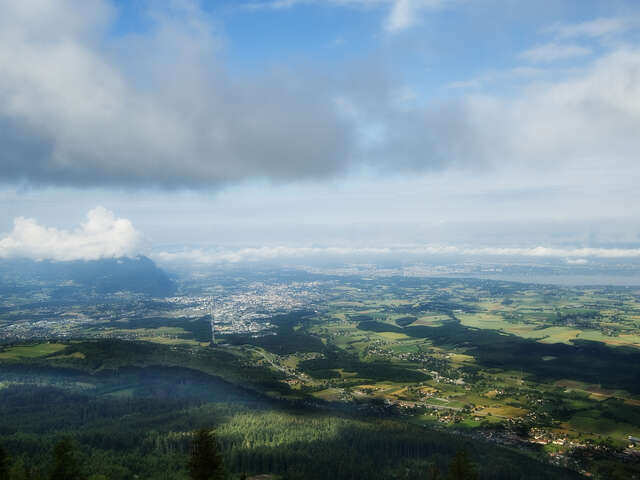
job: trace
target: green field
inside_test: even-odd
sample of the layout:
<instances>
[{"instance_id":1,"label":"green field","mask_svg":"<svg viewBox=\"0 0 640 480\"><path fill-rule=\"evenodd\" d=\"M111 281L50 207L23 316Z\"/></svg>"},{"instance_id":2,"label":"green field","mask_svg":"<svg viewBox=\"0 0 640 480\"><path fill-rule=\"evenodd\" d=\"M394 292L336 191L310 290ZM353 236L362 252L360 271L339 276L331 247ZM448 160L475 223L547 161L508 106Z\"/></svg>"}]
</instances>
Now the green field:
<instances>
[{"instance_id":1,"label":"green field","mask_svg":"<svg viewBox=\"0 0 640 480\"><path fill-rule=\"evenodd\" d=\"M11 347L0 351L0 360L12 360L29 359L47 356L65 349L68 345L57 343L43 343L32 345Z\"/></svg>"}]
</instances>

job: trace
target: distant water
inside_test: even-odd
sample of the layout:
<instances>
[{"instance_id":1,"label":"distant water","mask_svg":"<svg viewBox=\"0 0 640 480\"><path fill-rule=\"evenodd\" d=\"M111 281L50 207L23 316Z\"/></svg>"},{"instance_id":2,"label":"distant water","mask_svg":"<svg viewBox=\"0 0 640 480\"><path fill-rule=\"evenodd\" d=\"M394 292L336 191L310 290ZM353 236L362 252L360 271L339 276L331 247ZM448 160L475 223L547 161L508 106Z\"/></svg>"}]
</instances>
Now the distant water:
<instances>
[{"instance_id":1,"label":"distant water","mask_svg":"<svg viewBox=\"0 0 640 480\"><path fill-rule=\"evenodd\" d=\"M514 273L493 272L489 273L474 273L455 275L457 277L476 278L485 279L510 281L527 283L548 284L566 286L640 286L640 273L636 274L606 274L602 273L584 274L554 273Z\"/></svg>"}]
</instances>

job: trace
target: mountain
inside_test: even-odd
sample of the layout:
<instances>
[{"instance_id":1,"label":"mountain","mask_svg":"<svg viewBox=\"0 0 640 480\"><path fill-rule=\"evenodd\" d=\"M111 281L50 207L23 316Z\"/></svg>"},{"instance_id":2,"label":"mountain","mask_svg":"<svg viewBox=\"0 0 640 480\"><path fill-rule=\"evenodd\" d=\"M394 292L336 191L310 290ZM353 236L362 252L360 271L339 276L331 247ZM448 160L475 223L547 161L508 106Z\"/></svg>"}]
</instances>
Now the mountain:
<instances>
[{"instance_id":1,"label":"mountain","mask_svg":"<svg viewBox=\"0 0 640 480\"><path fill-rule=\"evenodd\" d=\"M64 262L46 261L38 261L27 259L0 260L0 281L5 287L9 285L18 286L24 285L69 286L85 288L103 294L125 291L159 297L173 294L176 288L175 284L163 270L156 266L152 260L144 256L140 256L133 258L126 257L83 261L70 261Z\"/></svg>"}]
</instances>

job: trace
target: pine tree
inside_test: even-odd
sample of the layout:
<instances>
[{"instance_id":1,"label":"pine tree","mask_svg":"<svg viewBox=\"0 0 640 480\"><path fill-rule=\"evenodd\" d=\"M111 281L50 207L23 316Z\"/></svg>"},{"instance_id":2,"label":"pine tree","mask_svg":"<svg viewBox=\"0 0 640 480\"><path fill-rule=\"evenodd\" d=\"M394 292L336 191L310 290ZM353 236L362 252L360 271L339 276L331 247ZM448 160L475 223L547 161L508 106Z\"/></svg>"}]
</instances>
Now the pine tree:
<instances>
[{"instance_id":1,"label":"pine tree","mask_svg":"<svg viewBox=\"0 0 640 480\"><path fill-rule=\"evenodd\" d=\"M430 480L442 480L443 478L437 465L438 464L431 464L428 469L428 474L427 479Z\"/></svg>"},{"instance_id":2,"label":"pine tree","mask_svg":"<svg viewBox=\"0 0 640 480\"><path fill-rule=\"evenodd\" d=\"M0 445L0 480L8 480L9 478L10 461L9 456L5 449Z\"/></svg>"},{"instance_id":3,"label":"pine tree","mask_svg":"<svg viewBox=\"0 0 640 480\"><path fill-rule=\"evenodd\" d=\"M9 473L9 480L29 480L30 477L23 460L19 459L19 460L15 461L12 466Z\"/></svg>"},{"instance_id":4,"label":"pine tree","mask_svg":"<svg viewBox=\"0 0 640 480\"><path fill-rule=\"evenodd\" d=\"M73 444L70 439L66 438L59 441L54 448L53 454L54 456L54 466L50 476L50 480L80 480L81 478L80 467L75 455Z\"/></svg>"},{"instance_id":5,"label":"pine tree","mask_svg":"<svg viewBox=\"0 0 640 480\"><path fill-rule=\"evenodd\" d=\"M456 454L449 467L447 479L450 480L476 480L478 477L472 464L469 458L468 452L465 450L459 450Z\"/></svg>"},{"instance_id":6,"label":"pine tree","mask_svg":"<svg viewBox=\"0 0 640 480\"><path fill-rule=\"evenodd\" d=\"M196 431L192 443L190 460L188 465L190 476L192 480L216 480L224 478L222 459L215 436L205 429Z\"/></svg>"}]
</instances>

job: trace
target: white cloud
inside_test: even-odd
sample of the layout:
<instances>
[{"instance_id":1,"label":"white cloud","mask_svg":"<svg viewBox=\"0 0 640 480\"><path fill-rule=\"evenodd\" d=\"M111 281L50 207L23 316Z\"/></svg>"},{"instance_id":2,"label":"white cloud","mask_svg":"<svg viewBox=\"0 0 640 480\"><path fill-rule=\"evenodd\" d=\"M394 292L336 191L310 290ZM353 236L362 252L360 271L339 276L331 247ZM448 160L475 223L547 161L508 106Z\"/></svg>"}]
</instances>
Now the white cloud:
<instances>
[{"instance_id":1,"label":"white cloud","mask_svg":"<svg viewBox=\"0 0 640 480\"><path fill-rule=\"evenodd\" d=\"M247 79L232 79L220 63L217 55L219 43L207 16L193 1L181 0L162 5L150 1L149 28L144 34L113 37L99 33L111 26L107 0L86 0L79 8L73 0L0 0L0 174L3 181L31 180L35 183L79 186L110 185L216 186L251 179L285 180L323 177L344 170L355 139L354 126L344 119L335 105L333 87L310 74L304 79L283 70Z\"/></svg>"},{"instance_id":2,"label":"white cloud","mask_svg":"<svg viewBox=\"0 0 640 480\"><path fill-rule=\"evenodd\" d=\"M353 78L338 80L321 75L286 74L238 80L226 74L216 58L217 41L201 11L189 9L176 17L160 16L143 35L115 39L100 37L97 31L108 26L109 10L105 1L89 0L81 4L92 13L80 18L72 0L0 0L0 168L0 178L6 182L25 180L44 185L213 187L253 180L293 181L303 179L321 179L360 168L383 173L414 173L449 168L511 171L514 178L549 170L549 179L558 173L579 177L588 170L597 172L589 178L609 177L618 183L640 173L636 155L640 148L640 50L619 48L580 70L545 76L530 67L510 69L451 86L480 86L492 81L527 82L529 87L501 96L475 96L427 103L402 101L391 75L361 67ZM333 0L342 5L384 5L397 13L396 27L410 24L421 10L449 5L452 1L400 0ZM599 187L593 182L583 185L583 193ZM109 53L97 47L109 43Z\"/></svg>"},{"instance_id":3,"label":"white cloud","mask_svg":"<svg viewBox=\"0 0 640 480\"><path fill-rule=\"evenodd\" d=\"M529 61L538 63L545 62L550 62L585 56L591 54L591 50L589 48L578 45L551 43L546 43L548 44L539 45L525 51L520 54L520 58Z\"/></svg>"},{"instance_id":4,"label":"white cloud","mask_svg":"<svg viewBox=\"0 0 640 480\"><path fill-rule=\"evenodd\" d=\"M529 248L499 248L493 247L471 248L446 245L425 245L423 246L388 247L290 247L284 246L210 250L197 249L174 252L159 252L153 255L154 260L163 263L221 264L281 260L293 260L323 258L339 258L350 261L358 257L408 256L425 257L454 255L459 256L484 257L517 257L566 259L569 264L587 264L586 258L612 259L633 258L640 258L640 249L600 248L555 248L542 246Z\"/></svg>"},{"instance_id":5,"label":"white cloud","mask_svg":"<svg viewBox=\"0 0 640 480\"><path fill-rule=\"evenodd\" d=\"M508 84L512 82L529 82L538 77L543 77L546 72L544 69L530 66L520 66L509 69L489 71L482 74L474 78L465 80L452 82L447 85L448 88L464 89L471 88L480 88L492 84Z\"/></svg>"},{"instance_id":6,"label":"white cloud","mask_svg":"<svg viewBox=\"0 0 640 480\"><path fill-rule=\"evenodd\" d=\"M572 265L585 265L589 263L588 260L581 258L577 258L579 259L567 259L567 264Z\"/></svg>"},{"instance_id":7,"label":"white cloud","mask_svg":"<svg viewBox=\"0 0 640 480\"><path fill-rule=\"evenodd\" d=\"M621 258L635 258L640 257L640 249L604 248L556 248L539 246L532 248L496 248L492 247L482 248L460 249L461 255L496 256L517 256L528 257L551 258L577 258L588 257L608 259Z\"/></svg>"},{"instance_id":8,"label":"white cloud","mask_svg":"<svg viewBox=\"0 0 640 480\"><path fill-rule=\"evenodd\" d=\"M625 185L628 179L640 175L637 153L640 149L640 137L637 132L640 121L640 50L631 48L618 48L598 58L583 68L571 70L554 78L544 76L529 82L509 96L483 95L467 96L459 105L458 118L466 120L457 124L467 125L469 144L466 151L474 156L476 166L484 161L497 171L508 172L519 179L533 174L541 179L542 184L553 183L553 178L581 178L585 181L576 193L583 196L606 186ZM439 146L445 145L449 135L439 135ZM475 86L471 83L457 86ZM603 184L605 178L610 184Z\"/></svg>"},{"instance_id":9,"label":"white cloud","mask_svg":"<svg viewBox=\"0 0 640 480\"><path fill-rule=\"evenodd\" d=\"M86 222L73 231L69 231L40 225L36 220L22 217L15 218L13 230L0 239L0 258L23 257L39 260L69 261L74 260L93 260L103 258L114 258L134 255L139 242L140 236L128 219L116 218L112 212L102 207L97 207L88 212Z\"/></svg>"},{"instance_id":10,"label":"white cloud","mask_svg":"<svg viewBox=\"0 0 640 480\"><path fill-rule=\"evenodd\" d=\"M583 170L600 169L607 173L619 171L631 176L637 172L636 154L640 147L640 139L637 134L637 128L640 121L640 50L620 49L599 59L586 69L561 81L550 83L532 84L514 101L498 102L499 115L504 121L504 144L510 157L526 163L533 167L545 165L557 169L559 165L572 166L579 175Z\"/></svg>"},{"instance_id":11,"label":"white cloud","mask_svg":"<svg viewBox=\"0 0 640 480\"><path fill-rule=\"evenodd\" d=\"M393 252L388 248L317 247L296 247L276 246L274 247L252 247L235 250L223 249L209 250L197 249L174 252L159 252L153 255L154 259L164 263L179 262L202 264L237 263L256 261L264 261L278 259L297 259L311 257L326 256L341 257L355 255L383 255Z\"/></svg>"},{"instance_id":12,"label":"white cloud","mask_svg":"<svg viewBox=\"0 0 640 480\"><path fill-rule=\"evenodd\" d=\"M406 29L414 25L419 22L421 13L425 10L441 8L446 3L446 0L394 0L392 4L390 12L386 21L386 29L391 32L398 32Z\"/></svg>"},{"instance_id":13,"label":"white cloud","mask_svg":"<svg viewBox=\"0 0 640 480\"><path fill-rule=\"evenodd\" d=\"M403 30L413 25L416 20L416 11L417 6L415 0L396 0L391 9L386 25L387 30L394 32Z\"/></svg>"},{"instance_id":14,"label":"white cloud","mask_svg":"<svg viewBox=\"0 0 640 480\"><path fill-rule=\"evenodd\" d=\"M606 37L623 34L629 30L640 26L640 18L632 15L627 17L607 17L599 18L583 22L571 24L556 24L546 28L545 31L556 35L561 38L575 38L580 37L597 38Z\"/></svg>"},{"instance_id":15,"label":"white cloud","mask_svg":"<svg viewBox=\"0 0 640 480\"><path fill-rule=\"evenodd\" d=\"M277 9L284 9L293 7L300 4L317 4L328 3L337 6L367 8L384 6L388 8L389 12L385 21L384 26L387 31L391 33L396 33L411 27L418 22L423 11L431 9L437 9L455 0L275 0L268 2L249 2L246 6L250 9L262 9L266 8Z\"/></svg>"}]
</instances>

